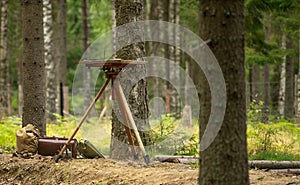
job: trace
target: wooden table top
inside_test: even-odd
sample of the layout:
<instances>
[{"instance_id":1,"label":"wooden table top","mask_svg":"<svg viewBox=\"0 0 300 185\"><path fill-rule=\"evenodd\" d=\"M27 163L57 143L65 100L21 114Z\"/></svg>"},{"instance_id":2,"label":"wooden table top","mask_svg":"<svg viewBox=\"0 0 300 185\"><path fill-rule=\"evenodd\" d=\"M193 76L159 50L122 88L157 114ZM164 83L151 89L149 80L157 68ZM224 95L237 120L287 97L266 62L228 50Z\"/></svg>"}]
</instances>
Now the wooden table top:
<instances>
[{"instance_id":1,"label":"wooden table top","mask_svg":"<svg viewBox=\"0 0 300 185\"><path fill-rule=\"evenodd\" d=\"M83 64L87 66L85 67L93 67L110 68L123 68L127 65L141 65L146 64L146 61L129 60L115 59L111 59L107 60L83 60L78 62L78 64Z\"/></svg>"}]
</instances>

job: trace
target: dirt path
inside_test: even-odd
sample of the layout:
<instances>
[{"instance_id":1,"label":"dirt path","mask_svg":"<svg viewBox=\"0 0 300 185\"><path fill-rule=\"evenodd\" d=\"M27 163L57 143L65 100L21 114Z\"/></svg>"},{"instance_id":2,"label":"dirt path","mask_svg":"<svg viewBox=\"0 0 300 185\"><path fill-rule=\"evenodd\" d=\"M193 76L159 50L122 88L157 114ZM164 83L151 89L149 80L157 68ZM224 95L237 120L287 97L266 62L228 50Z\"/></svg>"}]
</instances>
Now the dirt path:
<instances>
[{"instance_id":1,"label":"dirt path","mask_svg":"<svg viewBox=\"0 0 300 185\"><path fill-rule=\"evenodd\" d=\"M36 157L32 159L22 159L5 155L0 155L0 185L15 184L47 184L51 185L58 184L101 184L109 184L114 185L118 184L139 185L144 184L153 185L166 184L173 185L180 184L184 185L197 184L198 169L192 167L188 165L165 163L154 163L149 166L143 164L125 163L117 162L106 159L79 159L66 162L62 161L56 164L50 157ZM254 170L250 170L250 174L251 184L262 185L300 185L300 176L288 174L279 174Z\"/></svg>"}]
</instances>

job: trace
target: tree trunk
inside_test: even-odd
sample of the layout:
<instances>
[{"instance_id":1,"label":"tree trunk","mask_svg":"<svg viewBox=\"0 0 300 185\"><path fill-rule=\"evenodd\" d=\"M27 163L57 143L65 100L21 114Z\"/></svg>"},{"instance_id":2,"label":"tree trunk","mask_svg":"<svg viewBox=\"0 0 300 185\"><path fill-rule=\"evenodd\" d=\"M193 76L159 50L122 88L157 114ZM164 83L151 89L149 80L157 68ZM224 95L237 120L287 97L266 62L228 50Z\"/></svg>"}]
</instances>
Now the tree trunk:
<instances>
[{"instance_id":1,"label":"tree trunk","mask_svg":"<svg viewBox=\"0 0 300 185\"><path fill-rule=\"evenodd\" d=\"M284 56L283 59L282 66L281 64L280 81L279 95L278 110L280 115L283 116L284 114L285 100L286 78L286 56ZM286 36L283 32L282 39L282 49L285 50L286 50Z\"/></svg>"},{"instance_id":2,"label":"tree trunk","mask_svg":"<svg viewBox=\"0 0 300 185\"><path fill-rule=\"evenodd\" d=\"M295 87L295 97L296 95L295 102L296 100L295 105L295 114L297 118L297 122L299 122L300 120L300 48L299 46L298 57L298 70L297 79L296 77L295 81L297 85ZM299 43L298 45L300 46L300 26L299 24L299 28L298 43Z\"/></svg>"},{"instance_id":3,"label":"tree trunk","mask_svg":"<svg viewBox=\"0 0 300 185\"><path fill-rule=\"evenodd\" d=\"M263 68L263 82L264 80L263 87L263 102L262 117L262 121L263 123L267 123L269 122L270 110L270 66L268 62L269 61L266 61ZM264 17L266 23L265 28L265 39L267 44L272 44L270 43L271 31L271 24L268 22L272 21L270 19L270 15L268 14L267 13Z\"/></svg>"},{"instance_id":4,"label":"tree trunk","mask_svg":"<svg viewBox=\"0 0 300 185\"><path fill-rule=\"evenodd\" d=\"M225 115L221 129L211 145L205 150L200 152L200 161L199 184L218 184L245 185L249 184L248 163L246 137L246 109L245 86L244 40L244 1L224 1L212 0L208 1L204 0L200 0L200 11L199 16L200 28L200 37L204 40L211 39L211 42L208 44L217 58L226 82L227 103ZM211 101L208 97L209 87L203 74L199 77L201 87L200 96L200 139L203 134L207 124L210 112L209 102Z\"/></svg>"},{"instance_id":5,"label":"tree trunk","mask_svg":"<svg viewBox=\"0 0 300 185\"><path fill-rule=\"evenodd\" d=\"M293 56L287 56L286 61L286 69L285 88L285 93L284 112L284 118L290 121L294 118L294 65ZM291 39L288 39L287 44L287 49L291 49L293 48Z\"/></svg>"},{"instance_id":6,"label":"tree trunk","mask_svg":"<svg viewBox=\"0 0 300 185\"><path fill-rule=\"evenodd\" d=\"M258 64L254 64L252 67L251 74L252 89L251 94L251 101L256 104L259 104L261 96L261 92L260 87L261 87L260 83L261 85L260 76L260 66Z\"/></svg>"},{"instance_id":7,"label":"tree trunk","mask_svg":"<svg viewBox=\"0 0 300 185\"><path fill-rule=\"evenodd\" d=\"M270 110L270 67L268 63L266 63L263 68L263 81L264 79L263 88L263 102L262 117L262 121L263 123L267 123L269 122Z\"/></svg>"},{"instance_id":8,"label":"tree trunk","mask_svg":"<svg viewBox=\"0 0 300 185\"><path fill-rule=\"evenodd\" d=\"M281 65L275 64L272 68L272 73L273 73L271 81L274 82L271 85L271 98L272 110L274 111L271 113L277 116L279 115L278 108L279 98L280 80L280 69Z\"/></svg>"},{"instance_id":9,"label":"tree trunk","mask_svg":"<svg viewBox=\"0 0 300 185\"><path fill-rule=\"evenodd\" d=\"M23 51L19 50L18 71L18 113L20 117L22 116L23 112L23 104L24 106L23 99L23 71L22 52ZM22 36L22 27L23 23L22 16L22 8L20 5L19 7L20 12L19 10L20 19L19 24L20 22L20 33L19 38L23 37ZM22 42L20 38L19 41L20 47L22 44ZM21 50L21 47L20 48Z\"/></svg>"},{"instance_id":10,"label":"tree trunk","mask_svg":"<svg viewBox=\"0 0 300 185\"><path fill-rule=\"evenodd\" d=\"M44 22L44 42L45 54L46 76L46 109L47 111L46 116L48 120L54 121L56 118L53 113L56 113L56 94L57 96L56 87L56 77L55 64L53 54L54 56L53 41L53 30L52 9L52 5L50 0L45 0L43 1L44 9L44 18L43 16Z\"/></svg>"},{"instance_id":11,"label":"tree trunk","mask_svg":"<svg viewBox=\"0 0 300 185\"><path fill-rule=\"evenodd\" d=\"M132 84L132 79L135 76L126 76L130 74L135 74L145 72L145 66L138 66L130 69L126 69L127 73L123 73L119 74L122 87L124 89L124 93L129 93L127 102L134 117L134 120L140 133L144 145L147 145L150 141L150 134L145 131L141 131L141 128L148 130L150 127L148 120L147 90L147 85L145 80L141 80L136 84ZM125 133L125 128L122 122L118 118L116 114L118 111L117 109L113 109L112 116L112 129L111 152L110 154L111 158L121 160L128 159L132 159L132 154L130 150L128 139ZM116 26L118 26L131 22L143 20L143 0L130 0L126 1L120 0L115 0L114 4L116 12ZM132 60L144 57L144 46L143 42L133 44L129 45L117 51L117 57L123 59ZM126 33L116 33L117 40L120 42L126 41L126 39L130 39L130 37L134 37L135 31L127 28Z\"/></svg>"},{"instance_id":12,"label":"tree trunk","mask_svg":"<svg viewBox=\"0 0 300 185\"><path fill-rule=\"evenodd\" d=\"M23 23L22 27L23 33L22 37L23 43L23 60L24 98L24 104L22 122L23 127L28 124L32 124L36 126L39 130L42 136L46 134L45 111L45 77L44 54L44 48L43 25L43 5L42 1L34 0L21 0L22 11L22 15Z\"/></svg>"},{"instance_id":13,"label":"tree trunk","mask_svg":"<svg viewBox=\"0 0 300 185\"><path fill-rule=\"evenodd\" d=\"M170 71L169 64L167 61L165 64L166 77L167 79L165 85L166 90L165 91L165 96L166 108L166 112L167 114L170 113L170 85L168 80L170 77ZM163 11L163 21L169 22L170 20L170 0L164 0L162 5ZM164 48L164 58L166 59L170 59L170 49L168 44L163 44ZM169 36L167 32L164 36L166 40L166 37L170 37L170 34Z\"/></svg>"},{"instance_id":14,"label":"tree trunk","mask_svg":"<svg viewBox=\"0 0 300 185\"><path fill-rule=\"evenodd\" d=\"M89 45L90 30L89 29L89 19L88 14L89 16L89 10L87 2L87 0L82 0L81 3L81 9L82 27L82 44L83 52L85 52ZM91 86L90 84L91 76L90 71L88 68L84 68L83 74L84 90L84 107L85 111L89 106L91 101L90 98L91 91L90 93Z\"/></svg>"},{"instance_id":15,"label":"tree trunk","mask_svg":"<svg viewBox=\"0 0 300 185\"><path fill-rule=\"evenodd\" d=\"M1 0L0 5L1 3L1 13L0 40L0 119L4 116L6 116L8 112L7 113L8 103L7 98L8 92L7 94L8 74L8 0Z\"/></svg>"},{"instance_id":16,"label":"tree trunk","mask_svg":"<svg viewBox=\"0 0 300 185\"><path fill-rule=\"evenodd\" d=\"M57 76L56 80L57 86L57 100L58 98L57 104L58 102L57 108L58 112L62 112L60 103L61 101L59 100L63 97L60 97L59 88L61 82L65 87L66 83L67 63L66 52L67 54L66 45L66 19L67 5L66 0L56 0L56 9L55 26L55 30L54 34L55 38L55 56L56 70Z\"/></svg>"}]
</instances>

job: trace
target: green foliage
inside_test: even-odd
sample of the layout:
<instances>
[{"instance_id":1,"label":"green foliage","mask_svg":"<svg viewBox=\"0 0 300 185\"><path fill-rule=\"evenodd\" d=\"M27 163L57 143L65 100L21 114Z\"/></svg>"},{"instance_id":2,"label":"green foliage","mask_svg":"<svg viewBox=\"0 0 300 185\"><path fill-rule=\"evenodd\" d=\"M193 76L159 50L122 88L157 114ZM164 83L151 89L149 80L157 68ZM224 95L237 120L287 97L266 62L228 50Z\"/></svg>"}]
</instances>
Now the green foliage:
<instances>
[{"instance_id":1,"label":"green foliage","mask_svg":"<svg viewBox=\"0 0 300 185\"><path fill-rule=\"evenodd\" d=\"M300 156L299 154L297 155L284 152L266 151L264 152L262 152L254 154L249 156L249 160L267 160L284 161L295 161L300 160Z\"/></svg>"},{"instance_id":2,"label":"green foliage","mask_svg":"<svg viewBox=\"0 0 300 185\"><path fill-rule=\"evenodd\" d=\"M250 103L249 108L247 111L247 122L251 123L255 123L260 122L262 116L263 102L263 101L256 102L256 100L254 100Z\"/></svg>"},{"instance_id":3,"label":"green foliage","mask_svg":"<svg viewBox=\"0 0 300 185\"><path fill-rule=\"evenodd\" d=\"M16 134L15 136L16 131L20 129L21 127L21 119L17 117L8 117L0 121L0 146L4 152L11 152L15 150L16 146Z\"/></svg>"},{"instance_id":4,"label":"green foliage","mask_svg":"<svg viewBox=\"0 0 300 185\"><path fill-rule=\"evenodd\" d=\"M247 132L248 138L248 151L250 155L259 156L261 155L266 156L265 154L272 153L275 155L280 154L281 156L284 154L292 156L300 156L300 129L295 124L287 122L282 121L282 122L268 124L258 123L254 123L248 124L248 128Z\"/></svg>"},{"instance_id":5,"label":"green foliage","mask_svg":"<svg viewBox=\"0 0 300 185\"><path fill-rule=\"evenodd\" d=\"M198 147L199 143L198 134L198 129L194 129L193 127L189 128L184 126L180 124L180 120L176 120L174 116L168 115L164 115L166 116L162 116L160 120L152 120L151 123L152 132L153 140L153 146L150 151L154 154L167 154L171 155L175 154L180 155L198 155ZM192 135L191 137L191 133L193 133Z\"/></svg>"}]
</instances>

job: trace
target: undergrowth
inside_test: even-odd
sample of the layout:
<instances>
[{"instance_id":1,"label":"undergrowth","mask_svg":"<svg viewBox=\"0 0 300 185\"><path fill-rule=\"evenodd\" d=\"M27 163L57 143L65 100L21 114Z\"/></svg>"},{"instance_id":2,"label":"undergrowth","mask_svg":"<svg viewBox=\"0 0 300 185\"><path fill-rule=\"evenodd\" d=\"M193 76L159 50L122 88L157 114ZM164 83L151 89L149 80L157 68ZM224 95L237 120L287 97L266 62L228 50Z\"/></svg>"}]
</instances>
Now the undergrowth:
<instances>
[{"instance_id":1,"label":"undergrowth","mask_svg":"<svg viewBox=\"0 0 300 185\"><path fill-rule=\"evenodd\" d=\"M260 123L248 123L247 125L248 147L249 159L280 160L300 160L300 130L299 125L284 121L266 124ZM195 120L192 127L183 126L179 120L167 115L158 120L151 120L151 124L153 139L152 146L146 146L147 152L152 155L161 154L166 154L171 155L175 154L180 155L199 155L199 130L197 122ZM110 121L100 123L97 119L88 119L90 120L81 127L76 135L77 140L83 139L87 139L91 142L102 152L106 155L109 155L111 125ZM21 119L17 117L8 117L0 121L0 146L4 152L11 152L15 150L16 140L15 132L21 128ZM70 137L79 122L74 118L59 118L56 123L47 124L47 136Z\"/></svg>"}]
</instances>

